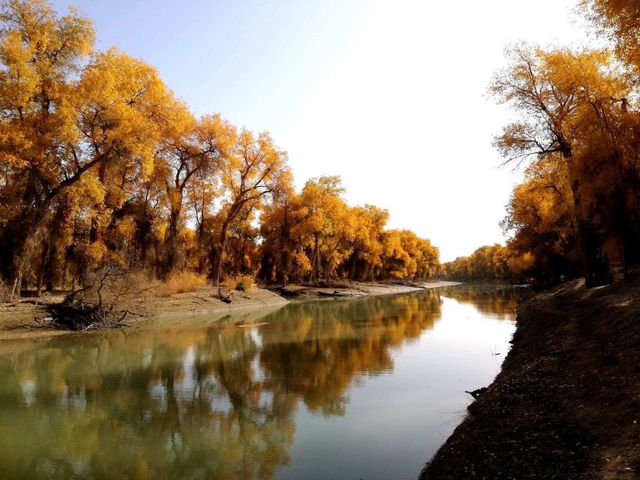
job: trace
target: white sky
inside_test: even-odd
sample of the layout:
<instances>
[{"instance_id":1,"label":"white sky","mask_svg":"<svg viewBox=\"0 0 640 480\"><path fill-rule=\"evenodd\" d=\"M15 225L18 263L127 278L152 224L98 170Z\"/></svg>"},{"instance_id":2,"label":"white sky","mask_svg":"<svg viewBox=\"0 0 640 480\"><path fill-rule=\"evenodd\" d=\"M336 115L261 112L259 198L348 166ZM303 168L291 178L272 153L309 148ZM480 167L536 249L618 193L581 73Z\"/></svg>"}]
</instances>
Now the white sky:
<instances>
[{"instance_id":1,"label":"white sky","mask_svg":"<svg viewBox=\"0 0 640 480\"><path fill-rule=\"evenodd\" d=\"M99 49L113 45L156 66L167 84L199 114L218 112L235 123L256 131L270 130L277 144L287 151L299 187L310 177L341 174L351 204L370 203L390 210L392 228L410 228L439 246L444 261L469 254L479 246L504 240L498 224L518 174L498 168L501 161L490 144L507 120L507 112L484 96L493 72L504 64L503 53L506 44L522 40L547 44L585 43L584 26L573 11L578 0L236 0L129 0L121 3L110 0L74 0L96 23ZM69 0L52 0L58 10L65 11Z\"/></svg>"},{"instance_id":2,"label":"white sky","mask_svg":"<svg viewBox=\"0 0 640 480\"><path fill-rule=\"evenodd\" d=\"M390 209L392 227L411 229L433 240L445 261L468 254L481 245L504 241L499 227L512 187L521 175L500 167L501 160L491 145L493 136L508 119L506 112L486 97L486 88L494 71L503 64L503 51L506 44L524 39L544 44L584 41L583 29L571 21L574 2L570 0L517 1L509 0L441 2L405 0L372 2L363 25L312 95L278 136L278 141L289 151L296 176L301 179L328 173L342 175L349 200L355 203L371 203Z\"/></svg>"}]
</instances>

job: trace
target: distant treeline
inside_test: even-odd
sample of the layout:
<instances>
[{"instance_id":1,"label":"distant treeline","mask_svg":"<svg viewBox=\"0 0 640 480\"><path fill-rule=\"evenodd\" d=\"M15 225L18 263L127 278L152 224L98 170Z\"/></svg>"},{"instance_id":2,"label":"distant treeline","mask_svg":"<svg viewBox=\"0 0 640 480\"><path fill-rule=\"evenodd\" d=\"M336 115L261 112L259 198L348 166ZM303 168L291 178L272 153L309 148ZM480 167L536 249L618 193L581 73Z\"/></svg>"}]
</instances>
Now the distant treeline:
<instances>
[{"instance_id":1,"label":"distant treeline","mask_svg":"<svg viewBox=\"0 0 640 480\"><path fill-rule=\"evenodd\" d=\"M546 49L525 45L517 45L509 50L509 65L495 76L490 90L499 102L507 104L520 113L520 119L506 126L495 142L509 164L526 166L525 182L514 189L503 228L513 236L506 247L484 247L468 258L459 259L443 267L446 273L485 277L532 277L549 283L567 276L584 275L589 285L599 285L633 272L640 262L640 111L638 107L640 76L640 3L634 0L581 0L580 7L610 48L596 50L560 48Z\"/></svg>"},{"instance_id":2,"label":"distant treeline","mask_svg":"<svg viewBox=\"0 0 640 480\"><path fill-rule=\"evenodd\" d=\"M471 256L457 258L453 261L445 263L441 266L440 275L445 278L456 280L494 280L527 281L527 271L532 266L533 256L528 253L521 256L514 253L511 248L496 244L495 245L479 247Z\"/></svg>"},{"instance_id":3,"label":"distant treeline","mask_svg":"<svg viewBox=\"0 0 640 480\"><path fill-rule=\"evenodd\" d=\"M109 266L125 271L142 271L161 279L185 268L205 274L217 285L224 276L248 274L270 281L337 279L425 278L435 273L439 265L437 248L409 231L386 230L387 212L371 206L351 207L343 200L340 179L329 176L309 181L300 193L295 192L286 153L278 148L267 133L257 134L237 128L216 114L197 118L171 93L154 68L115 49L94 51L94 23L75 10L60 17L46 0L7 0L0 2L0 282L16 296L25 287L50 290L84 284L90 273Z\"/></svg>"}]
</instances>

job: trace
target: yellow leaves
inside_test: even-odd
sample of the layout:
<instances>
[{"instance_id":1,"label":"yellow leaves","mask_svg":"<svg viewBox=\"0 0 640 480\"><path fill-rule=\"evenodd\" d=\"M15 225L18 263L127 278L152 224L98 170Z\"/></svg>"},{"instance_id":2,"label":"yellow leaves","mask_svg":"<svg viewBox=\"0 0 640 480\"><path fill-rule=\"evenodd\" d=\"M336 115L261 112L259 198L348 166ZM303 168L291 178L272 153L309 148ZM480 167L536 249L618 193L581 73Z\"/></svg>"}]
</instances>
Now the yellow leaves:
<instances>
[{"instance_id":1,"label":"yellow leaves","mask_svg":"<svg viewBox=\"0 0 640 480\"><path fill-rule=\"evenodd\" d=\"M620 99L629 97L631 88L609 51L603 50L584 50L574 51L567 49L546 50L525 45L519 45L508 51L509 66L495 76L490 88L491 92L500 103L506 103L522 114L521 120L507 126L502 135L496 139L496 145L507 159L514 160L559 152L568 158L572 153L572 146L591 134L594 127L600 129L605 118L619 111L617 103Z\"/></svg>"},{"instance_id":2,"label":"yellow leaves","mask_svg":"<svg viewBox=\"0 0 640 480\"><path fill-rule=\"evenodd\" d=\"M634 189L624 178L637 177L637 154L635 125L631 118L637 117L635 82L628 74L628 68L607 50L543 49L519 44L509 52L509 67L494 78L491 89L498 101L509 104L521 116L517 121L507 126L496 140L496 145L507 161L529 161L534 165L528 170L526 181L515 189L505 225L516 234L511 244L520 255L531 250L540 271L567 269L578 251L570 242L580 243L585 265L609 254L604 251L606 236L627 235L619 220L612 220L612 215L630 215L619 206L623 190ZM589 278L602 275L592 265L585 275ZM611 7L613 2L595 0L590 4ZM609 256L608 260L612 265L620 259Z\"/></svg>"},{"instance_id":3,"label":"yellow leaves","mask_svg":"<svg viewBox=\"0 0 640 480\"><path fill-rule=\"evenodd\" d=\"M432 275L438 263L438 250L409 232L392 233L384 240L388 212L370 206L351 208L342 197L344 190L339 177L323 177L309 181L298 196L295 191L287 153L276 146L269 134L240 130L217 114L196 119L183 102L176 99L153 67L116 49L93 53L94 25L75 10L60 18L45 0L7 0L0 9L0 108L5 113L0 121L0 158L5 186L0 193L6 204L0 205L0 221L4 225L23 215L59 228L52 237L61 259L72 243L78 256L72 270L112 262L123 266L140 261L162 272L163 262L177 264L204 269L216 262L237 271L255 271L265 249L271 248L281 270L292 269L300 275L379 278L386 275L385 264L388 258L397 263L391 269L398 278Z\"/></svg>"},{"instance_id":4,"label":"yellow leaves","mask_svg":"<svg viewBox=\"0 0 640 480\"><path fill-rule=\"evenodd\" d=\"M282 250L289 250L294 268L291 273L303 278L311 274L315 276L324 275L326 279L341 276L355 279L388 278L425 278L435 273L439 265L438 250L430 245L429 241L418 238L412 231L384 231L389 216L387 211L370 205L362 207L350 207L341 196L344 191L339 177L321 177L307 182L300 194L282 198L282 202L267 208L261 219L261 232L265 239L265 249L276 258L283 256Z\"/></svg>"},{"instance_id":5,"label":"yellow leaves","mask_svg":"<svg viewBox=\"0 0 640 480\"><path fill-rule=\"evenodd\" d=\"M535 265L535 257L533 253L528 251L520 255L513 255L508 258L508 265L511 270L515 272L519 272L530 271Z\"/></svg>"},{"instance_id":6,"label":"yellow leaves","mask_svg":"<svg viewBox=\"0 0 640 480\"><path fill-rule=\"evenodd\" d=\"M202 117L195 127L195 133L198 140L207 147L210 152L219 152L219 155L224 156L229 155L233 148L237 140L238 133L236 128L228 121L223 119L220 114L215 114L211 115L206 115Z\"/></svg>"},{"instance_id":7,"label":"yellow leaves","mask_svg":"<svg viewBox=\"0 0 640 480\"><path fill-rule=\"evenodd\" d=\"M69 196L74 196L84 203L98 204L102 204L105 198L106 192L105 186L96 175L85 175L75 188L68 191Z\"/></svg>"},{"instance_id":8,"label":"yellow leaves","mask_svg":"<svg viewBox=\"0 0 640 480\"><path fill-rule=\"evenodd\" d=\"M640 65L640 44L638 40L640 31L640 6L636 0L581 0L580 4L585 14L600 29L600 33L606 33L607 40L613 39L617 47L617 52L621 58L628 62L637 69Z\"/></svg>"},{"instance_id":9,"label":"yellow leaves","mask_svg":"<svg viewBox=\"0 0 640 480\"><path fill-rule=\"evenodd\" d=\"M521 273L527 266L523 259L532 259L531 253L527 253L519 257L518 254L513 252L511 248L496 244L494 245L489 245L478 248L471 256L458 258L452 262L449 262L443 265L443 274L454 279L483 279L487 280L502 279L517 279Z\"/></svg>"},{"instance_id":10,"label":"yellow leaves","mask_svg":"<svg viewBox=\"0 0 640 480\"><path fill-rule=\"evenodd\" d=\"M182 203L182 196L179 191L178 191L174 189L169 189L168 194L169 203L172 209L177 209Z\"/></svg>"},{"instance_id":11,"label":"yellow leaves","mask_svg":"<svg viewBox=\"0 0 640 480\"><path fill-rule=\"evenodd\" d=\"M88 244L85 249L85 255L96 265L101 261L108 252L106 245L100 241L96 241Z\"/></svg>"},{"instance_id":12,"label":"yellow leaves","mask_svg":"<svg viewBox=\"0 0 640 480\"><path fill-rule=\"evenodd\" d=\"M382 261L384 268L388 269L388 273L391 277L399 279L418 278L425 278L434 274L439 265L439 253L437 249L432 246L429 240L420 239L414 232L406 230L391 230L384 233L384 257Z\"/></svg>"},{"instance_id":13,"label":"yellow leaves","mask_svg":"<svg viewBox=\"0 0 640 480\"><path fill-rule=\"evenodd\" d=\"M59 56L68 56L70 52L76 52L81 56L86 56L92 53L95 40L95 32L93 22L82 14L79 10L74 7L69 7L69 14L61 18L57 27L56 44L55 46Z\"/></svg>"},{"instance_id":14,"label":"yellow leaves","mask_svg":"<svg viewBox=\"0 0 640 480\"><path fill-rule=\"evenodd\" d=\"M7 124L0 123L0 144L2 147L0 150L0 163L16 169L23 169L28 167L29 163L23 152L30 149L34 146L32 141L26 136L23 130L11 128Z\"/></svg>"},{"instance_id":15,"label":"yellow leaves","mask_svg":"<svg viewBox=\"0 0 640 480\"><path fill-rule=\"evenodd\" d=\"M116 232L120 237L127 238L132 238L134 235L136 230L136 226L133 218L129 217L118 223L116 228Z\"/></svg>"},{"instance_id":16,"label":"yellow leaves","mask_svg":"<svg viewBox=\"0 0 640 480\"><path fill-rule=\"evenodd\" d=\"M30 101L36 93L39 85L39 79L35 66L30 62L33 54L29 46L23 43L20 32L14 31L10 31L4 37L0 45L0 58L6 68L1 74L2 81L0 84L0 97L5 105L9 105L13 109L20 109L28 111L30 108Z\"/></svg>"},{"instance_id":17,"label":"yellow leaves","mask_svg":"<svg viewBox=\"0 0 640 480\"><path fill-rule=\"evenodd\" d=\"M143 178L150 175L154 164L154 157L164 132L172 128L179 129L190 123L190 116L182 103L177 101L159 78L156 70L140 60L134 59L114 49L98 54L84 71L78 84L75 102L76 108L79 113L79 126L87 140L100 149L94 155L109 152L124 158L137 160L140 164L140 172Z\"/></svg>"}]
</instances>

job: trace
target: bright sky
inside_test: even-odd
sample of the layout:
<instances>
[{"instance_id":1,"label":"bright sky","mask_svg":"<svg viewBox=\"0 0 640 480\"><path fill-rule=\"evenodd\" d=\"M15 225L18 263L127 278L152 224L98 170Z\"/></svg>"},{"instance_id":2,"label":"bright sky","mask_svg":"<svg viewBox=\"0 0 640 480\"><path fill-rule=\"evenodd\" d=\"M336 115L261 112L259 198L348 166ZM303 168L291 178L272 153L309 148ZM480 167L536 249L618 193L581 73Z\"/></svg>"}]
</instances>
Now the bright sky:
<instances>
[{"instance_id":1,"label":"bright sky","mask_svg":"<svg viewBox=\"0 0 640 480\"><path fill-rule=\"evenodd\" d=\"M279 146L288 151L298 187L310 177L341 174L351 204L371 203L391 211L390 227L411 229L440 247L443 261L468 254L481 245L504 241L499 227L512 187L521 174L499 167L500 159L490 144L508 118L508 112L486 98L486 89L493 72L503 65L503 50L508 43L523 40L544 44L582 44L587 40L582 22L573 12L578 0L461 0L457 1L401 0L132 0L117 2L110 0L53 0L60 13L72 2L96 22L99 49L115 46L156 66L165 82L199 114L219 112L234 123L256 131L269 130Z\"/></svg>"}]
</instances>

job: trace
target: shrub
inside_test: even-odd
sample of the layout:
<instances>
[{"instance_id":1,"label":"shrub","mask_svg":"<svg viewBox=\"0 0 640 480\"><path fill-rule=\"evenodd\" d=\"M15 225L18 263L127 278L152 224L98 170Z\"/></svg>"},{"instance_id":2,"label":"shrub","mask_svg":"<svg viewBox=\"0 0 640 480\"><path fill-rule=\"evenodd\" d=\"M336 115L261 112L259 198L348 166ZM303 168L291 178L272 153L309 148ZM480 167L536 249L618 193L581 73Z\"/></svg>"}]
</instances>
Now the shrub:
<instances>
[{"instance_id":1,"label":"shrub","mask_svg":"<svg viewBox=\"0 0 640 480\"><path fill-rule=\"evenodd\" d=\"M149 291L148 280L142 272L125 272L112 265L108 265L86 276L87 285L67 295L62 303L52 303L47 306L49 317L37 321L42 325L58 329L86 331L91 330L117 328L127 326L124 322L128 315L138 315L130 310L132 304L142 295Z\"/></svg>"},{"instance_id":2,"label":"shrub","mask_svg":"<svg viewBox=\"0 0 640 480\"><path fill-rule=\"evenodd\" d=\"M160 295L165 296L196 291L202 286L206 284L206 277L191 271L183 271L170 274L165 283L158 290Z\"/></svg>"},{"instance_id":3,"label":"shrub","mask_svg":"<svg viewBox=\"0 0 640 480\"><path fill-rule=\"evenodd\" d=\"M253 277L246 275L240 275L228 278L224 283L227 288L238 291L247 292L251 290L256 287Z\"/></svg>"}]
</instances>

